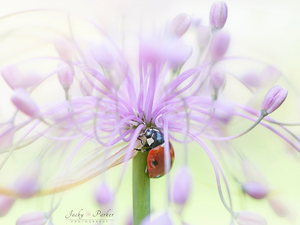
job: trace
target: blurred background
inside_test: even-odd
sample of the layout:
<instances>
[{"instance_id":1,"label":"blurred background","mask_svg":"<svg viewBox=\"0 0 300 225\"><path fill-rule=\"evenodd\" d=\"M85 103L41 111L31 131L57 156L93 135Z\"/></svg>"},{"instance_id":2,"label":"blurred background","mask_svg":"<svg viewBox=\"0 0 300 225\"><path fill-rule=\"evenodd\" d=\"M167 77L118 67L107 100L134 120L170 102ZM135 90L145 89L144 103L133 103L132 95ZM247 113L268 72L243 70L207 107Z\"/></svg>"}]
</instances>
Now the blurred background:
<instances>
[{"instance_id":1,"label":"blurred background","mask_svg":"<svg viewBox=\"0 0 300 225\"><path fill-rule=\"evenodd\" d=\"M84 15L98 23L118 42L124 37L124 49L130 61L135 62L137 55L129 46L136 41L139 30L144 32L161 31L166 23L183 11L205 25L209 24L208 18L210 7L213 1L190 0L180 1L169 0L145 1L128 0L124 1L103 1L54 0L50 1L36 0L19 0L1 1L0 9L0 34L9 33L1 36L0 49L0 66L16 63L34 56L56 56L57 54L52 44L52 36L49 32L49 27L56 28L52 32L58 35L60 31L68 32L68 25L66 13L59 11L30 12L6 18L2 16L24 10L33 9L55 9L74 12ZM240 56L254 58L262 62L273 65L283 73L277 83L289 90L288 98L281 108L272 114L275 119L285 122L299 122L300 52L300 2L295 0L276 1L266 0L245 1L228 0L228 18L224 29L231 33L231 43L227 56ZM243 209L257 212L265 217L271 225L299 224L300 202L300 179L298 179L300 168L300 158L297 152L265 128L258 127L250 133L232 142L234 147L245 154L263 173L273 189L293 210L294 220L279 217L272 211L266 200L254 200L243 196L241 191L233 179L229 179L231 187L234 209L239 210ZM193 189L190 201L184 211L183 218L189 224L229 224L230 216L222 205L217 190L213 169L205 152L195 143L188 145L189 157L189 165L193 174ZM53 222L57 225L72 224L65 221L65 217L73 209L75 213L80 210L93 212L99 209L93 196L93 187L102 180L102 176L64 193L61 205L53 215ZM115 215L114 224L126 224L130 214L132 205L131 162L126 172L120 189L116 196L116 204L112 209ZM35 157L44 144L37 143L15 154L0 173L1 186L20 173L21 167ZM262 89L252 95L234 79L228 76L227 85L224 91L227 98L259 109L262 100L268 89ZM27 212L35 210L49 210L51 201L51 197L38 197L27 200L18 200L9 213L0 220L0 224L14 224L17 218ZM33 94L35 100L40 104L64 96L63 88L59 87L57 78L51 78L37 89ZM153 211L164 211L167 204L165 178L151 180L151 198ZM71 23L76 37L92 41L102 38L91 25L77 16L71 16ZM11 90L1 76L0 81L0 121L9 118L14 109L10 101ZM237 60L228 64L228 68L236 75L260 70L253 65L245 65ZM42 74L46 74L58 63L41 61L28 64L29 68ZM251 123L233 119L228 133L235 134L248 127ZM172 178L181 164L183 146L174 143L176 158L171 174ZM115 187L122 167L116 167L107 172L106 176L111 187ZM95 147L92 143L84 146L80 151L77 160L84 156L86 152ZM194 30L186 36L186 43L194 45ZM185 69L193 66L193 55L190 63L186 64ZM299 135L299 129L293 128L294 132ZM175 218L174 224L180 224ZM53 168L49 167L49 174Z\"/></svg>"}]
</instances>

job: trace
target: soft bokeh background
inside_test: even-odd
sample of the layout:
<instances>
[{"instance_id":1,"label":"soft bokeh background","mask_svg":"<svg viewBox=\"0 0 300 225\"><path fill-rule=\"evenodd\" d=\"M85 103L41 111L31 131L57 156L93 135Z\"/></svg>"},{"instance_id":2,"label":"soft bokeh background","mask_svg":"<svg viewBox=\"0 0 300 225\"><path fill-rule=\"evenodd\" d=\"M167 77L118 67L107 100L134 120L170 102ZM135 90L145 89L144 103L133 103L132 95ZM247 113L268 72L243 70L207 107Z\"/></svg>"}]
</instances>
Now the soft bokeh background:
<instances>
[{"instance_id":1,"label":"soft bokeh background","mask_svg":"<svg viewBox=\"0 0 300 225\"><path fill-rule=\"evenodd\" d=\"M228 0L229 16L224 29L228 30L231 35L231 44L228 55L252 57L274 65L283 72L283 76L278 82L289 90L288 99L280 109L274 113L274 118L286 122L299 122L299 101L298 88L300 84L299 76L300 70L300 2L295 0L276 1L266 0L247 1L233 0ZM73 10L91 18L106 28L108 32L118 40L122 38L122 25L125 35L125 49L130 57L136 57L126 46L135 41L137 32L140 28L145 31L155 28L161 29L166 22L178 14L184 12L202 20L204 24L208 24L208 17L210 6L215 1L134 1L70 1L62 0L42 1L33 0L5 1L1 0L0 16L26 9L38 9L43 8ZM289 146L278 139L276 135L263 128L258 127L251 133L233 142L235 148L242 152L253 161L261 169L274 190L291 205L297 215L300 211L299 176L300 166L298 153L286 154L291 150ZM15 28L30 24L36 27L19 31L1 39L0 46L0 66L18 62L36 55L57 55L51 43L51 35L42 27L46 25L68 32L67 19L66 14L59 12L35 12L20 15L0 20L0 33L3 34ZM230 217L220 202L216 187L215 177L209 159L198 145L192 143L189 147L189 165L193 173L193 188L191 200L184 212L184 220L191 224L228 224ZM73 209L75 213L80 210L95 212L98 208L92 195L94 186L102 180L101 176L79 187L65 193L62 204L53 215L55 225L72 224L65 221L65 216ZM246 209L256 211L265 217L271 225L281 225L290 224L289 220L276 216L272 211L265 200L255 201L248 198L244 199L235 182L230 180L235 210ZM0 173L0 181L2 185L13 179L30 159L34 158L46 144L40 142L20 152L15 153ZM124 224L131 211L131 186L131 166L130 164L123 180L121 188L116 197L116 204L112 209L115 214L114 221L117 225ZM48 211L52 197L39 197L28 200L18 200L6 217L0 219L0 224L15 224L16 219L26 212L40 209ZM249 104L258 109L266 90L256 93L254 97L232 78L228 78L225 94L229 98L244 104ZM33 94L35 100L42 103L55 98L63 97L64 93L56 78L49 80L37 90ZM165 179L151 180L151 190L152 208L157 211L166 209L166 190ZM8 118L14 110L9 99L11 90L0 77L0 117L2 121ZM72 17L71 21L76 35L91 40L96 40L100 37L93 27L77 17ZM105 173L111 187L115 187L122 167L117 167ZM232 120L230 133L234 134L247 128L250 123L239 120ZM55 68L57 62L49 63L40 62L28 66L46 74L50 67ZM173 144L176 150L176 161L171 173L172 178L180 164L183 147L177 144ZM247 69L238 60L229 66L232 71L237 73ZM91 144L84 146L80 152L77 159L84 156L85 152L96 146ZM16 49L25 51L16 55ZM53 168L49 166L49 174ZM294 132L300 133L295 127ZM300 224L299 219L294 224Z\"/></svg>"}]
</instances>

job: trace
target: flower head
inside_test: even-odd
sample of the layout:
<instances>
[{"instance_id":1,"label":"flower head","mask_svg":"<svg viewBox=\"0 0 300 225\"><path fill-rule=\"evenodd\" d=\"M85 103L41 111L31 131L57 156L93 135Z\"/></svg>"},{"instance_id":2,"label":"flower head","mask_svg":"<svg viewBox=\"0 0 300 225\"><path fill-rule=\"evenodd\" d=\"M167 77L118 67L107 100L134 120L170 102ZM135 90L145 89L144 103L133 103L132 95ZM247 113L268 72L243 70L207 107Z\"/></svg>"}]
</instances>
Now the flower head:
<instances>
[{"instance_id":1,"label":"flower head","mask_svg":"<svg viewBox=\"0 0 300 225\"><path fill-rule=\"evenodd\" d=\"M264 178L252 163L246 163L249 152L240 147L236 147L233 141L250 132L254 135L256 126L267 128L264 132L273 133L281 141L286 142L300 153L299 138L286 126L299 124L279 122L268 115L281 106L287 95L287 90L277 85L268 92L262 103L260 112L252 102L258 103L255 97L263 88L280 81L277 77L280 71L273 66L252 58L232 55L228 51L230 41L229 32L222 30L227 20L228 9L225 2L215 2L210 9L210 25L199 19L198 15L178 14L170 23L160 20L148 29L146 20L141 19L138 32L128 27L133 15L122 14L122 25L115 29L80 13L43 9L43 13L62 14L66 17L67 31L63 32L52 26L46 38L39 38L51 45L52 51L39 55L11 63L2 69L2 75L12 93L12 107L4 115L0 125L0 150L3 156L0 162L0 172L5 173L6 163L12 163L15 155L26 155L27 151L37 153L25 160L32 168L25 169L14 177L14 182L0 185L0 196L4 196L0 210L4 216L17 198L32 198L36 195L57 195L101 175L109 169L122 164L120 175L110 179L117 179L113 188L105 182L97 186L92 196L100 206L113 206L118 203L119 192L130 159L133 159L133 191L127 191L133 195L133 224L139 224L150 211L150 179L163 177L167 188L160 188L158 193L163 193L161 201L166 203L166 212L153 220L145 219L141 224L172 224L174 218L170 212L174 203L182 209L177 215L183 225L182 210L188 210L187 201L194 201L191 191L206 171L196 172L192 180L190 162L196 161L197 166L206 158L211 164L220 200L231 219L230 223L265 225L266 221L263 217L250 211L234 212L235 207L230 190L233 183L227 181L227 176L233 177L246 194L255 199L268 198L270 204L278 213L285 214L272 199ZM45 224L55 211L36 211L20 217L17 224L27 224L34 220L36 224ZM18 68L32 66L31 62L42 66L46 64L47 71L39 73L40 79L31 79ZM79 20L95 31L89 38L77 31L76 24ZM243 76L254 67L259 71L269 71L270 77L263 72L258 76ZM197 160L190 148L198 149L207 155ZM172 189L170 180L177 166L181 166ZM40 10L22 12L17 14L35 13ZM241 163L243 172L237 171ZM250 141L259 143L259 138Z\"/></svg>"}]
</instances>

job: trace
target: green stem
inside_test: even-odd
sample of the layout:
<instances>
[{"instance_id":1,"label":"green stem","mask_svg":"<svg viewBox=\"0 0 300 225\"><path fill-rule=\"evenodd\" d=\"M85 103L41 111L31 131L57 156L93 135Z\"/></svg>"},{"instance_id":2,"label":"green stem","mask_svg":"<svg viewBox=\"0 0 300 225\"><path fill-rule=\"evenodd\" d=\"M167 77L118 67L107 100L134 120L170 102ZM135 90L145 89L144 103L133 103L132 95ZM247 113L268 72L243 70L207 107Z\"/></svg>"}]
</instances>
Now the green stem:
<instances>
[{"instance_id":1,"label":"green stem","mask_svg":"<svg viewBox=\"0 0 300 225\"><path fill-rule=\"evenodd\" d=\"M149 176L145 171L147 163L147 158L148 152L139 152L133 159L133 169L132 178L133 184L132 182L133 188L133 225L139 225L143 218L149 214L150 214L150 180Z\"/></svg>"}]
</instances>

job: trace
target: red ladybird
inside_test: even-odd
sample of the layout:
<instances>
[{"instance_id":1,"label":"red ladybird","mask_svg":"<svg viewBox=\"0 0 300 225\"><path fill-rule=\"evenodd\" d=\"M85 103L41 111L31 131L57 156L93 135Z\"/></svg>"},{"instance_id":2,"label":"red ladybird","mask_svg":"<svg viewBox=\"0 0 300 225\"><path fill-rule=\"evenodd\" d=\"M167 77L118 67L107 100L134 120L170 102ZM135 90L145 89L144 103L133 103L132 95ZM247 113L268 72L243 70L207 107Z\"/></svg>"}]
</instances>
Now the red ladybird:
<instances>
[{"instance_id":1,"label":"red ladybird","mask_svg":"<svg viewBox=\"0 0 300 225\"><path fill-rule=\"evenodd\" d=\"M164 145L165 143L163 144L158 146L150 150L147 159L147 166L150 179L151 178L158 178L164 175L170 171L165 171ZM174 149L171 143L172 142L169 142L170 150L170 170L172 166L174 159Z\"/></svg>"},{"instance_id":2,"label":"red ladybird","mask_svg":"<svg viewBox=\"0 0 300 225\"><path fill-rule=\"evenodd\" d=\"M147 159L147 165L146 172L148 172L150 178L157 178L161 177L170 171L165 171L165 168L164 163L165 165L164 156L164 149L165 143L164 139L163 134L159 129L153 128L147 128L142 135L138 138L141 142L143 146L142 149L136 149L136 150L144 152L145 151L149 151ZM175 155L174 153L174 149L170 141L169 140L170 164L170 170L173 164ZM146 143L143 143L143 140L139 138L143 136L146 138Z\"/></svg>"}]
</instances>

